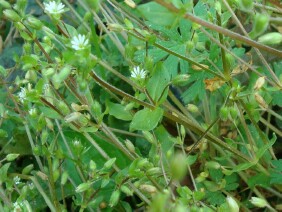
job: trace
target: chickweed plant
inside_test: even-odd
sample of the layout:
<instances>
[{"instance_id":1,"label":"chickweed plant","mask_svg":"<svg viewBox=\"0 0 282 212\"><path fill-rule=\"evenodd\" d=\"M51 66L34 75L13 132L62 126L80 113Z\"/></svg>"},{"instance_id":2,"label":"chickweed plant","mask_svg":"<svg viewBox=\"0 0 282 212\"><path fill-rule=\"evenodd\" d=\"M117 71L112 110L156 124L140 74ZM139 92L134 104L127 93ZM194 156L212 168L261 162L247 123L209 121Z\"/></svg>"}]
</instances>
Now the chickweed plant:
<instances>
[{"instance_id":1,"label":"chickweed plant","mask_svg":"<svg viewBox=\"0 0 282 212\"><path fill-rule=\"evenodd\" d=\"M282 111L282 3L278 0L265 1L259 0L156 0L152 1L132 0L18 0L10 1L0 0L1 21L0 34L0 211L91 211L173 211L177 212L192 211L282 211L282 151L281 147Z\"/></svg>"}]
</instances>

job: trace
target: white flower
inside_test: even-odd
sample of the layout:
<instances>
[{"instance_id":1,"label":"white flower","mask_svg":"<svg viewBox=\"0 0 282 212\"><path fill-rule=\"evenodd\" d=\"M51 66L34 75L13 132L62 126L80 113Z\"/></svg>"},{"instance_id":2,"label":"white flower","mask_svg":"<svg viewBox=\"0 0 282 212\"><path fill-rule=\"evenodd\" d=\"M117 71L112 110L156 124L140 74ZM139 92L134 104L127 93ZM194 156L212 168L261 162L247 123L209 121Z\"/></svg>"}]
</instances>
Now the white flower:
<instances>
[{"instance_id":1,"label":"white flower","mask_svg":"<svg viewBox=\"0 0 282 212\"><path fill-rule=\"evenodd\" d=\"M29 110L29 115L34 116L37 114L36 108L33 108Z\"/></svg>"},{"instance_id":2,"label":"white flower","mask_svg":"<svg viewBox=\"0 0 282 212\"><path fill-rule=\"evenodd\" d=\"M89 40L85 37L85 35L78 34L78 36L74 36L71 41L72 47L73 49L77 50L81 50L85 48L88 44Z\"/></svg>"},{"instance_id":3,"label":"white flower","mask_svg":"<svg viewBox=\"0 0 282 212\"><path fill-rule=\"evenodd\" d=\"M20 184L20 178L17 176L13 178L13 180L16 185Z\"/></svg>"},{"instance_id":4,"label":"white flower","mask_svg":"<svg viewBox=\"0 0 282 212\"><path fill-rule=\"evenodd\" d=\"M64 9L65 5L61 3L55 1L51 1L48 3L43 3L45 7L45 11L46 13L55 14L60 14L64 12L65 11Z\"/></svg>"},{"instance_id":5,"label":"white flower","mask_svg":"<svg viewBox=\"0 0 282 212\"><path fill-rule=\"evenodd\" d=\"M14 210L13 211L13 212L17 212L22 211L22 207L24 206L23 202L17 203L19 202L17 202L13 203Z\"/></svg>"},{"instance_id":6,"label":"white flower","mask_svg":"<svg viewBox=\"0 0 282 212\"><path fill-rule=\"evenodd\" d=\"M23 103L26 98L26 89L23 87L21 87L21 90L18 95L21 102Z\"/></svg>"},{"instance_id":7,"label":"white flower","mask_svg":"<svg viewBox=\"0 0 282 212\"><path fill-rule=\"evenodd\" d=\"M30 190L33 190L34 189L34 185L31 181L29 184L28 182L28 186Z\"/></svg>"},{"instance_id":8,"label":"white flower","mask_svg":"<svg viewBox=\"0 0 282 212\"><path fill-rule=\"evenodd\" d=\"M139 66L136 66L131 73L131 77L137 79L144 79L146 76L147 72L143 69L141 69L141 71Z\"/></svg>"},{"instance_id":9,"label":"white flower","mask_svg":"<svg viewBox=\"0 0 282 212\"><path fill-rule=\"evenodd\" d=\"M268 204L266 200L261 198L256 197L252 197L250 201L254 206L262 208L267 206Z\"/></svg>"},{"instance_id":10,"label":"white flower","mask_svg":"<svg viewBox=\"0 0 282 212\"><path fill-rule=\"evenodd\" d=\"M73 145L77 147L78 146L80 146L81 142L78 140L74 140L73 143Z\"/></svg>"}]
</instances>

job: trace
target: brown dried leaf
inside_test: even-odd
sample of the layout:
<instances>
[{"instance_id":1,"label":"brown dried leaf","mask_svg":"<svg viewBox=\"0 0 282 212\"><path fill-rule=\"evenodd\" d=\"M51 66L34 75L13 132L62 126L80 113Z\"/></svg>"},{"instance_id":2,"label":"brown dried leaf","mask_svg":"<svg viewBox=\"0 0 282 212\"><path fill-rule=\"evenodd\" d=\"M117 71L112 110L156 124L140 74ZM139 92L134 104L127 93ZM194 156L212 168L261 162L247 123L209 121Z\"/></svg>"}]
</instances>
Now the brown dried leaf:
<instances>
[{"instance_id":1,"label":"brown dried leaf","mask_svg":"<svg viewBox=\"0 0 282 212\"><path fill-rule=\"evenodd\" d=\"M208 79L204 80L205 86L206 89L211 91L212 92L220 88L220 87L226 82L218 77L214 77L216 78Z\"/></svg>"}]
</instances>

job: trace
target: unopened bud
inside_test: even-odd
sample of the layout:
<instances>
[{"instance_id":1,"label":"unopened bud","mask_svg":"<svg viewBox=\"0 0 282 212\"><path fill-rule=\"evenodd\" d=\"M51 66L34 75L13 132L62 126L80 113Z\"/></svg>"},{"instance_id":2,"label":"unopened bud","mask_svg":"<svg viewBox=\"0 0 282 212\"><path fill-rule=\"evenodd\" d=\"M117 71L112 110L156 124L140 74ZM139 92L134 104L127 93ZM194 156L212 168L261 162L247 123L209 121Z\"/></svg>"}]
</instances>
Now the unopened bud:
<instances>
[{"instance_id":1,"label":"unopened bud","mask_svg":"<svg viewBox=\"0 0 282 212\"><path fill-rule=\"evenodd\" d=\"M118 24L108 24L108 29L111 31L117 32L121 32L125 29L124 28L122 25Z\"/></svg>"},{"instance_id":2,"label":"unopened bud","mask_svg":"<svg viewBox=\"0 0 282 212\"><path fill-rule=\"evenodd\" d=\"M261 77L259 77L256 82L254 86L254 90L258 90L263 86L265 82L265 78L267 77L263 76Z\"/></svg>"},{"instance_id":3,"label":"unopened bud","mask_svg":"<svg viewBox=\"0 0 282 212\"><path fill-rule=\"evenodd\" d=\"M178 153L171 159L170 163L170 167L172 178L172 179L177 180L181 180L186 174L187 170L187 166L186 159L184 155L180 153Z\"/></svg>"},{"instance_id":4,"label":"unopened bud","mask_svg":"<svg viewBox=\"0 0 282 212\"><path fill-rule=\"evenodd\" d=\"M104 165L104 168L109 169L113 166L116 160L116 158L111 158L111 159L107 161Z\"/></svg>"},{"instance_id":5,"label":"unopened bud","mask_svg":"<svg viewBox=\"0 0 282 212\"><path fill-rule=\"evenodd\" d=\"M53 68L49 68L47 69L42 71L43 78L44 77L45 77L49 79L49 78L55 74L55 69Z\"/></svg>"},{"instance_id":6,"label":"unopened bud","mask_svg":"<svg viewBox=\"0 0 282 212\"><path fill-rule=\"evenodd\" d=\"M146 171L147 176L148 175L153 175L160 174L161 173L161 169L158 167L154 167L149 169Z\"/></svg>"},{"instance_id":7,"label":"unopened bud","mask_svg":"<svg viewBox=\"0 0 282 212\"><path fill-rule=\"evenodd\" d=\"M29 26L34 29L39 30L42 28L43 24L41 21L36 18L35 18L31 16L32 17L28 17L27 20L27 22L28 26Z\"/></svg>"},{"instance_id":8,"label":"unopened bud","mask_svg":"<svg viewBox=\"0 0 282 212\"><path fill-rule=\"evenodd\" d=\"M9 20L14 22L18 22L22 19L21 18L15 11L10 9L7 9L3 11L3 13L8 20L9 18Z\"/></svg>"},{"instance_id":9,"label":"unopened bud","mask_svg":"<svg viewBox=\"0 0 282 212\"><path fill-rule=\"evenodd\" d=\"M238 204L232 197L228 196L226 199L227 205L228 203L229 211L232 212L239 212L239 208Z\"/></svg>"},{"instance_id":10,"label":"unopened bud","mask_svg":"<svg viewBox=\"0 0 282 212\"><path fill-rule=\"evenodd\" d=\"M137 164L137 168L142 168L150 164L150 163L147 158L140 158Z\"/></svg>"},{"instance_id":11,"label":"unopened bud","mask_svg":"<svg viewBox=\"0 0 282 212\"><path fill-rule=\"evenodd\" d=\"M253 8L253 0L239 0L239 5L242 10L247 11L251 11Z\"/></svg>"},{"instance_id":12,"label":"unopened bud","mask_svg":"<svg viewBox=\"0 0 282 212\"><path fill-rule=\"evenodd\" d=\"M255 99L258 103L263 109L267 109L268 107L267 103L265 102L262 96L261 97L259 93L255 93L255 95L254 93Z\"/></svg>"},{"instance_id":13,"label":"unopened bud","mask_svg":"<svg viewBox=\"0 0 282 212\"><path fill-rule=\"evenodd\" d=\"M134 1L132 0L126 0L124 1L129 7L134 8L136 8L136 5Z\"/></svg>"},{"instance_id":14,"label":"unopened bud","mask_svg":"<svg viewBox=\"0 0 282 212\"><path fill-rule=\"evenodd\" d=\"M90 170L95 171L97 167L96 163L92 160L90 160L89 165Z\"/></svg>"},{"instance_id":15,"label":"unopened bud","mask_svg":"<svg viewBox=\"0 0 282 212\"><path fill-rule=\"evenodd\" d=\"M282 34L278 32L270 32L272 33L268 33L258 38L258 42L259 42L263 44L270 45L280 44L282 41Z\"/></svg>"},{"instance_id":16,"label":"unopened bud","mask_svg":"<svg viewBox=\"0 0 282 212\"><path fill-rule=\"evenodd\" d=\"M67 171L64 171L61 177L61 185L65 185L65 184L67 181L69 176Z\"/></svg>"},{"instance_id":17,"label":"unopened bud","mask_svg":"<svg viewBox=\"0 0 282 212\"><path fill-rule=\"evenodd\" d=\"M131 153L135 153L135 148L131 141L127 139L125 140L125 144L127 148Z\"/></svg>"},{"instance_id":18,"label":"unopened bud","mask_svg":"<svg viewBox=\"0 0 282 212\"><path fill-rule=\"evenodd\" d=\"M250 35L253 39L254 38L261 34L265 31L268 26L269 20L269 16L264 14L261 14L257 13L254 18L254 22L252 32L251 30Z\"/></svg>"},{"instance_id":19,"label":"unopened bud","mask_svg":"<svg viewBox=\"0 0 282 212\"><path fill-rule=\"evenodd\" d=\"M152 144L156 145L157 143L157 142L153 135L148 131L142 131L143 134L147 141L148 141Z\"/></svg>"},{"instance_id":20,"label":"unopened bud","mask_svg":"<svg viewBox=\"0 0 282 212\"><path fill-rule=\"evenodd\" d=\"M27 175L28 174L33 170L34 166L35 165L31 164L27 166L22 170L22 174Z\"/></svg>"},{"instance_id":21,"label":"unopened bud","mask_svg":"<svg viewBox=\"0 0 282 212\"><path fill-rule=\"evenodd\" d=\"M59 110L62 114L66 116L66 115L70 114L71 111L70 110L66 103L63 101L59 101L56 105Z\"/></svg>"},{"instance_id":22,"label":"unopened bud","mask_svg":"<svg viewBox=\"0 0 282 212\"><path fill-rule=\"evenodd\" d=\"M178 86L185 85L187 83L190 77L190 75L186 74L179 74L181 75L177 75L172 81L172 84L175 85L180 85Z\"/></svg>"},{"instance_id":23,"label":"unopened bud","mask_svg":"<svg viewBox=\"0 0 282 212\"><path fill-rule=\"evenodd\" d=\"M75 191L78 193L84 192L85 191L91 188L92 186L92 182L87 182L83 183L76 187Z\"/></svg>"},{"instance_id":24,"label":"unopened bud","mask_svg":"<svg viewBox=\"0 0 282 212\"><path fill-rule=\"evenodd\" d=\"M112 208L114 206L118 203L120 196L120 191L119 190L115 190L112 194L110 198L109 204Z\"/></svg>"},{"instance_id":25,"label":"unopened bud","mask_svg":"<svg viewBox=\"0 0 282 212\"><path fill-rule=\"evenodd\" d=\"M8 154L6 157L6 160L10 162L11 161L15 161L13 160L17 159L20 154L16 154L10 153L12 154Z\"/></svg>"},{"instance_id":26,"label":"unopened bud","mask_svg":"<svg viewBox=\"0 0 282 212\"><path fill-rule=\"evenodd\" d=\"M214 169L219 169L221 166L218 162L214 161L209 161L208 162L207 161L205 165L207 168Z\"/></svg>"},{"instance_id":27,"label":"unopened bud","mask_svg":"<svg viewBox=\"0 0 282 212\"><path fill-rule=\"evenodd\" d=\"M144 191L153 194L151 193L156 193L157 191L156 187L151 185L145 184L142 185L141 184L139 188Z\"/></svg>"},{"instance_id":28,"label":"unopened bud","mask_svg":"<svg viewBox=\"0 0 282 212\"><path fill-rule=\"evenodd\" d=\"M132 196L133 195L133 191L131 190L129 189L131 188L126 187L128 186L122 185L120 188L120 190L128 196Z\"/></svg>"},{"instance_id":29,"label":"unopened bud","mask_svg":"<svg viewBox=\"0 0 282 212\"><path fill-rule=\"evenodd\" d=\"M187 108L189 112L194 113L199 113L199 109L196 105L192 104L189 104L185 107Z\"/></svg>"},{"instance_id":30,"label":"unopened bud","mask_svg":"<svg viewBox=\"0 0 282 212\"><path fill-rule=\"evenodd\" d=\"M74 112L70 114L65 117L65 122L69 123L75 121L77 121L82 115L82 114L78 112Z\"/></svg>"},{"instance_id":31,"label":"unopened bud","mask_svg":"<svg viewBox=\"0 0 282 212\"><path fill-rule=\"evenodd\" d=\"M256 197L252 197L250 201L254 206L262 208L267 206L268 204L266 200L261 198Z\"/></svg>"}]
</instances>

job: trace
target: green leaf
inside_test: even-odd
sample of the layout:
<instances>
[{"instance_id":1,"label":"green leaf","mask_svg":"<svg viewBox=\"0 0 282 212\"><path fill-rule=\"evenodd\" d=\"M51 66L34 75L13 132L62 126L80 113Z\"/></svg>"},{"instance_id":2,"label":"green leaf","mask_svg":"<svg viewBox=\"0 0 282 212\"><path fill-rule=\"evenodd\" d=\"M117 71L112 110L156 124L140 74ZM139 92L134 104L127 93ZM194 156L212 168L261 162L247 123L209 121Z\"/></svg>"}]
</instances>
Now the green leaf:
<instances>
[{"instance_id":1,"label":"green leaf","mask_svg":"<svg viewBox=\"0 0 282 212\"><path fill-rule=\"evenodd\" d=\"M266 175L263 173L259 173L251 177L247 180L248 186L252 189L256 186L258 185L261 186L269 187L270 183L270 177Z\"/></svg>"},{"instance_id":2,"label":"green leaf","mask_svg":"<svg viewBox=\"0 0 282 212\"><path fill-rule=\"evenodd\" d=\"M41 106L43 107L39 107L40 110L46 117L54 119L60 119L61 117L61 115L52 109L45 107Z\"/></svg>"},{"instance_id":3,"label":"green leaf","mask_svg":"<svg viewBox=\"0 0 282 212\"><path fill-rule=\"evenodd\" d=\"M162 63L158 63L155 69L155 71L153 75L149 80L147 85L147 89L149 94L155 102L159 103L159 104L166 100L166 99L168 92L168 86L167 86L170 81L170 76L167 69L165 67Z\"/></svg>"},{"instance_id":4,"label":"green leaf","mask_svg":"<svg viewBox=\"0 0 282 212\"><path fill-rule=\"evenodd\" d=\"M130 125L130 129L131 131L135 130L139 130L148 131L152 130L156 127L158 123L161 119L163 114L163 110L160 108L156 108L155 110L151 110L147 108L144 109L139 111L138 111L134 116L132 121Z\"/></svg>"},{"instance_id":5,"label":"green leaf","mask_svg":"<svg viewBox=\"0 0 282 212\"><path fill-rule=\"evenodd\" d=\"M275 134L273 134L273 138L269 141L270 142L259 148L259 149L256 153L257 160L259 160L270 147L271 149L271 147L275 142L277 138Z\"/></svg>"},{"instance_id":6,"label":"green leaf","mask_svg":"<svg viewBox=\"0 0 282 212\"><path fill-rule=\"evenodd\" d=\"M111 102L107 102L107 105L109 109L109 114L113 116L118 119L126 121L128 121L132 120L132 115L129 111L125 110L125 107L120 104L113 103Z\"/></svg>"},{"instance_id":7,"label":"green leaf","mask_svg":"<svg viewBox=\"0 0 282 212\"><path fill-rule=\"evenodd\" d=\"M176 15L172 13L167 9L160 5L154 2L148 2L150 3L143 4L141 5L137 8L140 13L148 20L154 24L157 24L163 26L171 26L175 20L176 19Z\"/></svg>"}]
</instances>

